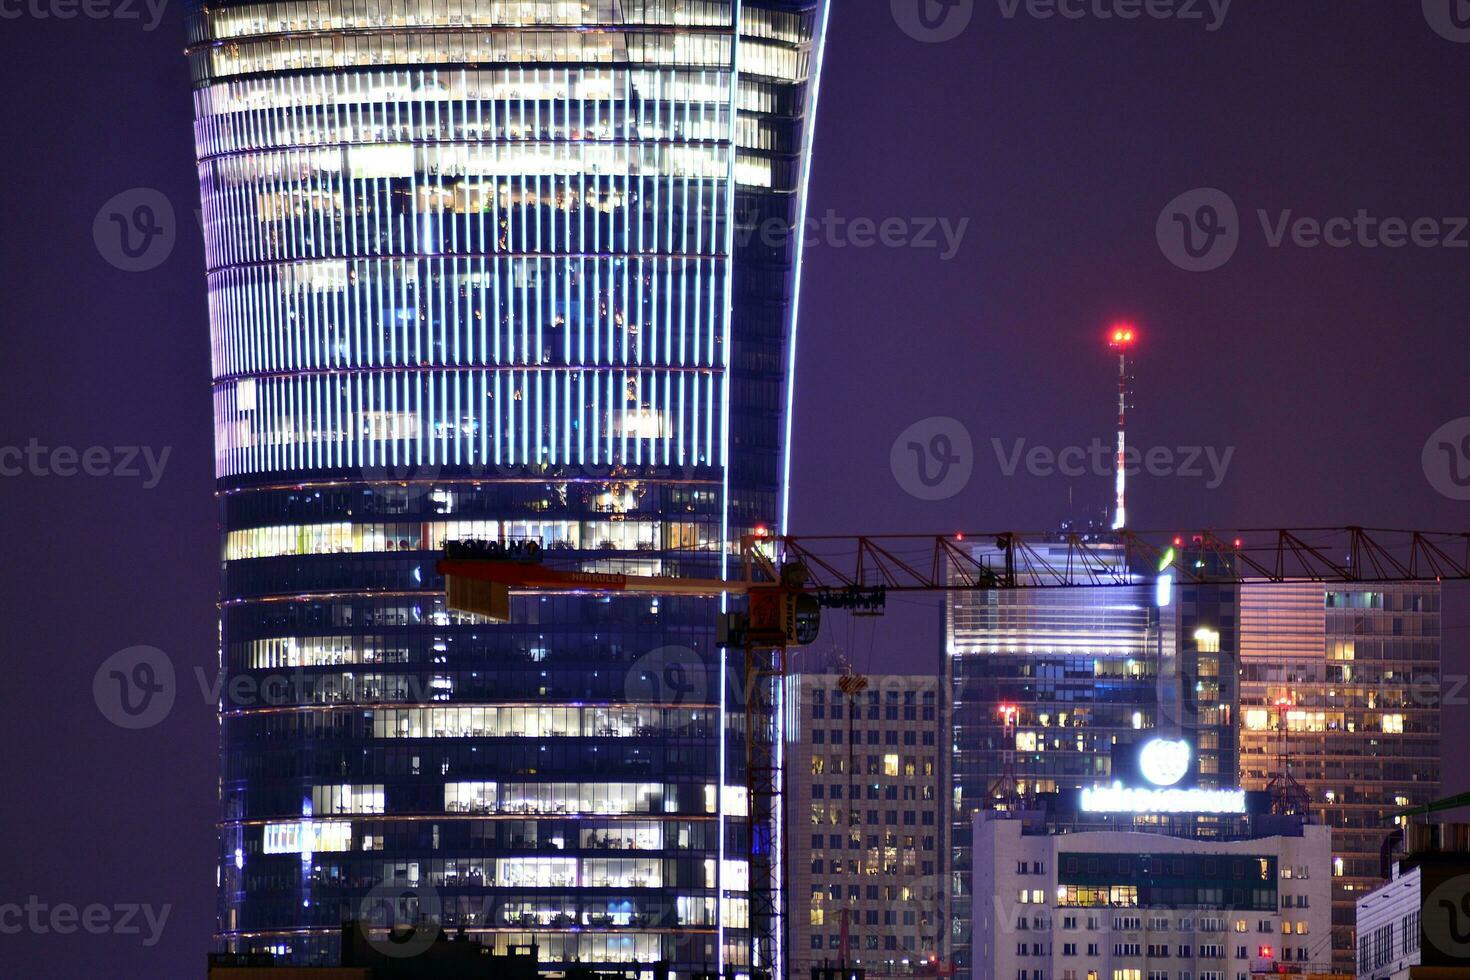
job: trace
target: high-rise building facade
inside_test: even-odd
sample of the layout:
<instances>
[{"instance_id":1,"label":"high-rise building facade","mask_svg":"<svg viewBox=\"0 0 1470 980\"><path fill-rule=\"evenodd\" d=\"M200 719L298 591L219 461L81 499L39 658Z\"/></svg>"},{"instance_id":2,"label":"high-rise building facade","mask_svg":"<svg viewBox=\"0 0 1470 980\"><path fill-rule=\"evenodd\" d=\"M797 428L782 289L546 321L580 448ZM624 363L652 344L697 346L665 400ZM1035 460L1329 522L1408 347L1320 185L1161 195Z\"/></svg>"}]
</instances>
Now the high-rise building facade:
<instances>
[{"instance_id":1,"label":"high-rise building facade","mask_svg":"<svg viewBox=\"0 0 1470 980\"><path fill-rule=\"evenodd\" d=\"M667 961L681 977L701 969L781 969L752 959L739 687L713 641L716 599L515 598L510 627L472 622L446 611L433 561L447 539L538 540L561 567L718 577L742 531L784 524L801 236L751 232L802 224L827 0L304 0L288 3L222 2L194 6L189 33L212 330L217 474L222 513L220 942L229 951L270 951L298 963L334 961L340 924L385 893L503 950L535 940L545 961L621 967Z\"/></svg>"},{"instance_id":2,"label":"high-rise building facade","mask_svg":"<svg viewBox=\"0 0 1470 980\"><path fill-rule=\"evenodd\" d=\"M953 732L951 836L953 888L950 929L952 953L960 976L969 976L974 864L973 820L976 812L1008 804L1001 796L1023 797L1110 781L1113 742L1156 726L1159 632L1152 627L1154 587L1141 585L1059 589L981 590L950 593L946 603L947 689L952 699L951 727ZM1039 559L1062 565L1067 559L1067 548L1038 544ZM994 565L994 559L984 546L975 548L976 559Z\"/></svg>"},{"instance_id":3,"label":"high-rise building facade","mask_svg":"<svg viewBox=\"0 0 1470 980\"><path fill-rule=\"evenodd\" d=\"M1356 902L1381 884L1381 847L1396 823L1395 810L1436 800L1440 792L1440 588L1434 583L1346 586L1307 583L1286 585L1248 584L1241 589L1241 781L1247 789L1263 789L1283 772L1292 778L1287 786L1320 822L1333 829L1333 973L1353 973Z\"/></svg>"},{"instance_id":4,"label":"high-rise building facade","mask_svg":"<svg viewBox=\"0 0 1470 980\"><path fill-rule=\"evenodd\" d=\"M789 808L789 976L809 977L812 967L843 964L876 975L905 975L948 959L947 897L950 884L947 840L949 751L940 678L933 675L861 675L833 673L801 673L788 679L786 736Z\"/></svg>"},{"instance_id":5,"label":"high-rise building facade","mask_svg":"<svg viewBox=\"0 0 1470 980\"><path fill-rule=\"evenodd\" d=\"M1091 543L1087 560L1104 577L1137 584L953 592L947 603L947 672L952 705L953 753L951 835L954 884L951 937L957 967L963 976L970 965L970 915L975 857L971 829L977 810L1013 808L1034 795L1114 783L1114 752L1143 740L1145 731L1188 741L1190 748L1188 782L1206 789L1236 785L1236 701L1237 589L1231 584L1177 584L1173 577L1125 567L1123 551L1113 544ZM1077 545L1060 542L1031 544L1026 560L1030 568L1077 569ZM995 553L980 545L972 553L977 560L995 567Z\"/></svg>"}]
</instances>

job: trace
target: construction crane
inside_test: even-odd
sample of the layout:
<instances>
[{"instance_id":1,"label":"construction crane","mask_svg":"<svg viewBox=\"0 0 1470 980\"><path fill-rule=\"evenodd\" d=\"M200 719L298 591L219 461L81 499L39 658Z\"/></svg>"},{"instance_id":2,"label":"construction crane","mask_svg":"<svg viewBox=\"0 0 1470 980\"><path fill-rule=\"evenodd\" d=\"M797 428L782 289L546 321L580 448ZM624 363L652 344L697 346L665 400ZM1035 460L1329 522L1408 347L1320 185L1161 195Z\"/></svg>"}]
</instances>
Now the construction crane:
<instances>
[{"instance_id":1,"label":"construction crane","mask_svg":"<svg viewBox=\"0 0 1470 980\"><path fill-rule=\"evenodd\" d=\"M777 966L783 918L778 889L776 835L781 808L780 720L775 709L775 686L787 673L787 650L816 640L823 608L873 615L882 611L889 593L1137 586L1167 575L1180 585L1305 582L1359 584L1470 580L1470 533L1341 528L1214 530L1186 534L1124 530L1091 533L1019 532L813 537L746 534L739 541L740 575L732 579L701 579L582 571L574 558L555 568L538 541L450 541L436 569L444 579L449 609L500 623L511 621L510 594L635 594L745 597L745 612L720 615L719 644L744 650L749 883L753 976Z\"/></svg>"}]
</instances>

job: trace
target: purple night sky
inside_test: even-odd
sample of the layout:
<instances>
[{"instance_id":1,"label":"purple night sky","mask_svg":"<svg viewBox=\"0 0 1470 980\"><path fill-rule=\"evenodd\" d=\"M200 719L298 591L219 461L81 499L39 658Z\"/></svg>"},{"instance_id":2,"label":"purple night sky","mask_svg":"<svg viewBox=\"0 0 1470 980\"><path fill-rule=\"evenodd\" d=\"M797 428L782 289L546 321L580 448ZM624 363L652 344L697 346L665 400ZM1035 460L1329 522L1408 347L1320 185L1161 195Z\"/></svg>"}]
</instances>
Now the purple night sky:
<instances>
[{"instance_id":1,"label":"purple night sky","mask_svg":"<svg viewBox=\"0 0 1470 980\"><path fill-rule=\"evenodd\" d=\"M1462 102L1470 48L1434 31L1419 3L1329 0L1235 3L1214 32L1210 3L1195 3L1205 19L1098 20L1088 0L1083 19L1037 19L1007 0L975 0L971 25L955 40L924 44L900 30L884 0L838 0L831 27L812 178L812 217L899 219L910 236L936 218L966 229L953 257L941 247L854 247L850 233L808 249L799 344L793 531L825 533L1043 527L1100 512L1112 490L1106 477L1005 476L994 444L1063 447L1110 439L1115 381L1101 332L1114 317L1131 317L1144 333L1129 436L1140 446L1234 448L1222 485L1185 477L1138 478L1130 485L1131 522L1141 527L1332 525L1470 529L1470 506L1435 491L1420 461L1429 434L1470 411L1465 385L1470 236L1453 218L1470 214L1470 137ZM141 446L170 453L156 488L141 476L0 476L4 539L3 820L0 902L173 906L155 946L141 935L0 933L0 974L182 978L202 975L215 917L216 719L193 673L215 674L217 559L208 336L182 5L169 3L154 31L147 6L127 4L133 19L35 16L73 10L69 0L5 0L3 211L8 228L0 341L0 446L99 447ZM166 650L179 671L179 699L164 724L126 732L101 716L91 694L93 674L110 654L141 643ZM903 491L889 469L890 447L905 428L932 415L959 419L974 441L974 473L962 493L926 503ZM1240 209L1239 249L1222 269L1194 274L1170 264L1154 226L1170 199L1201 186L1223 189ZM151 272L120 272L93 242L93 219L113 195L137 187L158 189L179 216L174 251ZM1461 247L1365 247L1354 230L1346 248L1269 241L1285 211L1296 217L1430 218ZM937 661L938 617L932 601L830 636L874 671ZM1445 673L1465 672L1470 588L1447 588ZM1446 711L1446 792L1470 789L1451 752L1470 732L1462 707ZM94 10L117 9L125 0L89 0Z\"/></svg>"}]
</instances>

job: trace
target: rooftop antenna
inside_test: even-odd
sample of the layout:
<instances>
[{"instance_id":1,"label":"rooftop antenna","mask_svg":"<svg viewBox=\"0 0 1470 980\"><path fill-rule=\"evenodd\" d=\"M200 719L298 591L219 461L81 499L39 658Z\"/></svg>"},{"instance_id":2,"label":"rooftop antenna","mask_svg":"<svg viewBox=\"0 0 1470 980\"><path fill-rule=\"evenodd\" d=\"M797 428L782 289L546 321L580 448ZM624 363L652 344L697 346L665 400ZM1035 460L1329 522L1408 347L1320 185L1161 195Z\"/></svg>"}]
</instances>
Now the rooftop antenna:
<instances>
[{"instance_id":1,"label":"rooftop antenna","mask_svg":"<svg viewBox=\"0 0 1470 980\"><path fill-rule=\"evenodd\" d=\"M1015 754L1016 736L1019 708L1012 704L1001 704L997 711L1003 723L1004 739L1002 754L1002 773L987 789L985 807L1014 813L1021 808L1024 796L1015 769Z\"/></svg>"},{"instance_id":2,"label":"rooftop antenna","mask_svg":"<svg viewBox=\"0 0 1470 980\"><path fill-rule=\"evenodd\" d=\"M1117 445L1115 465L1115 514L1112 525L1113 530L1123 529L1127 524L1126 501L1126 413L1128 398L1128 355L1136 343L1138 332L1131 323L1117 323L1109 330L1109 347L1118 353L1118 418Z\"/></svg>"},{"instance_id":3,"label":"rooftop antenna","mask_svg":"<svg viewBox=\"0 0 1470 980\"><path fill-rule=\"evenodd\" d=\"M1290 756L1288 710L1296 705L1290 697L1282 697L1272 702L1277 711L1277 762L1278 768L1266 786L1274 814L1309 814L1310 797L1304 786L1290 773Z\"/></svg>"}]
</instances>

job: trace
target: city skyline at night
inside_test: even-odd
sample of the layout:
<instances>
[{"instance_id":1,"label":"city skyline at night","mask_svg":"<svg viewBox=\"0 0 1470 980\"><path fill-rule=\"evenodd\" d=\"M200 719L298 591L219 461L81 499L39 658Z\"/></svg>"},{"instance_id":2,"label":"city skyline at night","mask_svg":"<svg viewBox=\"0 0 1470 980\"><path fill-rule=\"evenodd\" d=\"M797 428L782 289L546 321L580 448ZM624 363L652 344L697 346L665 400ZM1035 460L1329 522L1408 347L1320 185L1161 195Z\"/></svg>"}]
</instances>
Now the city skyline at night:
<instances>
[{"instance_id":1,"label":"city skyline at night","mask_svg":"<svg viewBox=\"0 0 1470 980\"><path fill-rule=\"evenodd\" d=\"M357 972L429 972L481 956L527 980L527 968L752 980L752 955L786 980L845 953L867 972L1016 980L1241 980L1279 966L1289 974L1470 958L1452 943L1424 824L1454 822L1470 777L1455 752L1470 737L1469 412L1464 396L1469 137L1455 115L1470 45L1456 0L1352 4L767 0L0 0L6 153L0 195L14 242L0 277L0 482L7 659L0 786L10 851L0 866L0 975L169 979L353 958ZM1174 846L1201 862L1314 848L1325 829L1332 851L1294 859L1268 915L1254 896L1227 918L1134 875ZM899 674L919 701L867 704L848 730L830 689ZM976 812L999 825L1021 821L1024 857L975 868ZM1315 550L1319 580L1251 583ZM822 717L791 695L828 663ZM1132 887L1178 907L1155 916L1128 910ZM1362 908L1374 915L1367 949L1346 950ZM862 775L831 769L858 732ZM1383 878L1397 857L1412 910ZM974 871L1015 894L974 895Z\"/></svg>"}]
</instances>

